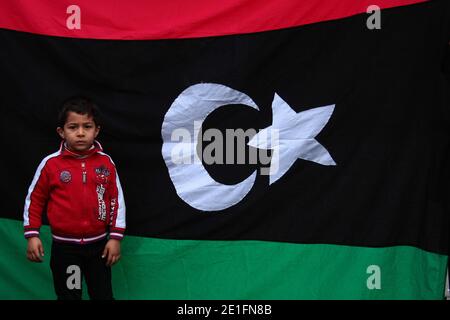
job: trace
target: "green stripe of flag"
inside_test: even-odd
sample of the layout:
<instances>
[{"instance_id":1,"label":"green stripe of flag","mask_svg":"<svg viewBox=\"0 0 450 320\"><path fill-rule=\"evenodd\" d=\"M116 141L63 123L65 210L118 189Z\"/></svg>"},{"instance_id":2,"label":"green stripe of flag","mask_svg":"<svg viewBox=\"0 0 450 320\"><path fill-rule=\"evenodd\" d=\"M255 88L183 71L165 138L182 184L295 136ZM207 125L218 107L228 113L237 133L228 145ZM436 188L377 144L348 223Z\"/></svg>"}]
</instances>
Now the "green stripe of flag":
<instances>
[{"instance_id":1,"label":"green stripe of flag","mask_svg":"<svg viewBox=\"0 0 450 320\"><path fill-rule=\"evenodd\" d=\"M223 241L173 240L127 236L122 243L122 259L113 269L114 294L117 299L443 299L447 256L431 253L411 246L400 246L377 248L315 244L301 244L260 241ZM49 228L43 226L41 235L46 252L44 264L29 263L25 258L26 242L23 238L21 222L0 218L0 236L2 240L0 251L0 299L55 299L49 265L51 242ZM377 285L376 273L372 272L378 268L380 272L380 289L369 289L370 285Z\"/></svg>"}]
</instances>

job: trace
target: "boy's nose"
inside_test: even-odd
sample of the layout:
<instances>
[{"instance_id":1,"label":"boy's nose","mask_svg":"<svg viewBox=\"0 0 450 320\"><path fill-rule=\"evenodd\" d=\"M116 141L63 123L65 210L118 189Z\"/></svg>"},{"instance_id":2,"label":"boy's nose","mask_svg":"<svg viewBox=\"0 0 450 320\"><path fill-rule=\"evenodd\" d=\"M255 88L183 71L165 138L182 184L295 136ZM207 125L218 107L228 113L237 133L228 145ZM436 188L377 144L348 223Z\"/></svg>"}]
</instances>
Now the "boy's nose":
<instances>
[{"instance_id":1,"label":"boy's nose","mask_svg":"<svg viewBox=\"0 0 450 320\"><path fill-rule=\"evenodd\" d=\"M83 128L79 128L77 131L77 135L79 136L83 136L84 135L84 131Z\"/></svg>"}]
</instances>

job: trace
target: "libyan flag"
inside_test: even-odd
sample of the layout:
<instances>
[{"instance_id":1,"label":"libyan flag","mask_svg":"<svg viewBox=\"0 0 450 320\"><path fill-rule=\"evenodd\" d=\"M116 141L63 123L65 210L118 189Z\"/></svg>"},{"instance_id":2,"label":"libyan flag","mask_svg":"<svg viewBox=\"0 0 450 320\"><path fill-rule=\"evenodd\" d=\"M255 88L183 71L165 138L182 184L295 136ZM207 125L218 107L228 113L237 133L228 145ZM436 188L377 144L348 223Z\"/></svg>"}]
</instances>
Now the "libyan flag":
<instances>
[{"instance_id":1,"label":"libyan flag","mask_svg":"<svg viewBox=\"0 0 450 320\"><path fill-rule=\"evenodd\" d=\"M60 142L55 132L57 111L64 99L78 94L90 97L101 107L103 124L99 139L117 165L127 206L127 232L122 244L122 259L113 269L114 294L117 299L443 299L448 251L450 118L449 86L442 69L449 39L449 1L379 0L375 8L366 0L175 1L77 1L24 1L8 0L0 2L0 62L3 157L0 214L0 299L55 299L49 265L51 235L47 225L41 235L46 251L44 264L34 264L26 261L22 225L23 204L36 167L45 156L56 151ZM249 132L243 144L228 132ZM258 150L258 160L251 163L249 153Z\"/></svg>"}]
</instances>

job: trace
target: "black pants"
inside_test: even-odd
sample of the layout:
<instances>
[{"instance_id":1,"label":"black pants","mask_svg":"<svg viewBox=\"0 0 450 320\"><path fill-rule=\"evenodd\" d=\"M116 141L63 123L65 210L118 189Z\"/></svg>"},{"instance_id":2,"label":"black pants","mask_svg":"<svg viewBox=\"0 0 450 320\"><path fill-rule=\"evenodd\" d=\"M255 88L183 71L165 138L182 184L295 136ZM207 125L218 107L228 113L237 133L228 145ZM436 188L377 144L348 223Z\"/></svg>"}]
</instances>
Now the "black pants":
<instances>
[{"instance_id":1,"label":"black pants","mask_svg":"<svg viewBox=\"0 0 450 320\"><path fill-rule=\"evenodd\" d=\"M58 300L81 300L82 296L82 289L81 285L84 276L86 283L90 300L113 300L112 286L111 281L111 268L106 266L106 258L101 258L107 240L105 239L94 243L81 245L76 244L53 242L52 247L50 264L53 276L54 286Z\"/></svg>"}]
</instances>

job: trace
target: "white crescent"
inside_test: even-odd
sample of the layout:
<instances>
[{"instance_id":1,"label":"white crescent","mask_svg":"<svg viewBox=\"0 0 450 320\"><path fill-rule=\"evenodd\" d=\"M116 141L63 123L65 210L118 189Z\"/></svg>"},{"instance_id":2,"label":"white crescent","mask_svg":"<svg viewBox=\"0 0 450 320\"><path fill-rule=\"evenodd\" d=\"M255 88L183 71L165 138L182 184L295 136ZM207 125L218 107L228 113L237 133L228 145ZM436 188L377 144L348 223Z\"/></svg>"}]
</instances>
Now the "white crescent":
<instances>
[{"instance_id":1,"label":"white crescent","mask_svg":"<svg viewBox=\"0 0 450 320\"><path fill-rule=\"evenodd\" d=\"M239 184L227 185L219 183L212 178L204 167L197 153L198 137L202 124L209 114L220 107L241 104L260 110L250 97L243 93L223 85L211 83L202 83L193 85L184 90L174 101L165 115L161 132L163 141L162 154L170 176L179 197L193 208L204 211L217 211L226 209L241 201L253 187L256 177L256 171ZM178 129L189 131L190 141L173 141L173 132ZM173 160L173 151L183 150L183 162Z\"/></svg>"}]
</instances>

